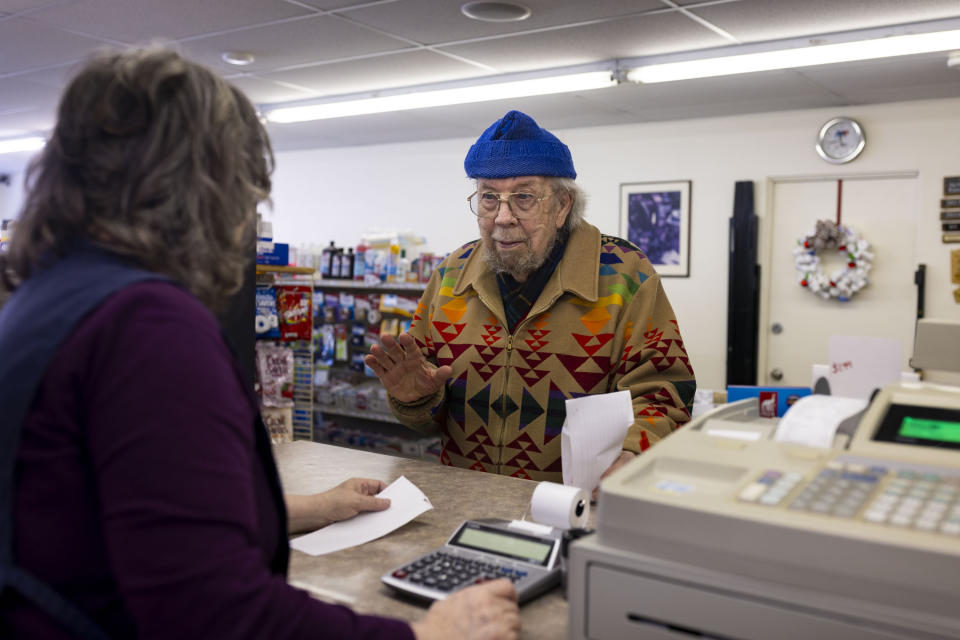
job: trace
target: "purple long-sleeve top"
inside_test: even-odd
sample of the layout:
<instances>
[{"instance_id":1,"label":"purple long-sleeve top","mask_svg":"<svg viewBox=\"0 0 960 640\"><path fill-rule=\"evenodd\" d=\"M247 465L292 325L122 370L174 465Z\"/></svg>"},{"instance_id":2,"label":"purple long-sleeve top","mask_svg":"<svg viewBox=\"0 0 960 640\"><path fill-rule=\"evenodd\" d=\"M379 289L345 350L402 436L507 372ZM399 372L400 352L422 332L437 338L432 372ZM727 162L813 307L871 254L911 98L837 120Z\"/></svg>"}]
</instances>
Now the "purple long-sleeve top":
<instances>
[{"instance_id":1,"label":"purple long-sleeve top","mask_svg":"<svg viewBox=\"0 0 960 640\"><path fill-rule=\"evenodd\" d=\"M14 509L15 561L49 583L91 615L114 638L413 638L407 622L355 614L347 608L318 602L269 571L269 556L284 533L270 517L261 517L258 505L270 504L269 490L254 459L253 412L213 315L193 297L169 283L150 282L133 285L114 295L79 325L52 360L24 425L17 463ZM6 617L12 637L60 638L65 631L37 610L18 601Z\"/></svg>"}]
</instances>

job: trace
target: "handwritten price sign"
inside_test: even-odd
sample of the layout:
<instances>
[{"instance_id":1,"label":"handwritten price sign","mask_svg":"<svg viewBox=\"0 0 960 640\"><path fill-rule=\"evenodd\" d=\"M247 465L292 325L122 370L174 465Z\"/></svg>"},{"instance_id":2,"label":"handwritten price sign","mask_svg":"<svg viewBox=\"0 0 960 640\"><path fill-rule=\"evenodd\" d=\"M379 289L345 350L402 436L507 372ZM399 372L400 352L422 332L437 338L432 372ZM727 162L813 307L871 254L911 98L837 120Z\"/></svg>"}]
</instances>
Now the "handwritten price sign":
<instances>
[{"instance_id":1,"label":"handwritten price sign","mask_svg":"<svg viewBox=\"0 0 960 640\"><path fill-rule=\"evenodd\" d=\"M836 374L840 373L840 372L849 370L853 368L853 363L848 360L843 362L833 362L831 365L831 373Z\"/></svg>"},{"instance_id":2,"label":"handwritten price sign","mask_svg":"<svg viewBox=\"0 0 960 640\"><path fill-rule=\"evenodd\" d=\"M843 397L869 399L874 390L899 381L901 372L904 368L903 347L899 340L861 336L834 336L829 338L828 380L830 385L831 395Z\"/></svg>"}]
</instances>

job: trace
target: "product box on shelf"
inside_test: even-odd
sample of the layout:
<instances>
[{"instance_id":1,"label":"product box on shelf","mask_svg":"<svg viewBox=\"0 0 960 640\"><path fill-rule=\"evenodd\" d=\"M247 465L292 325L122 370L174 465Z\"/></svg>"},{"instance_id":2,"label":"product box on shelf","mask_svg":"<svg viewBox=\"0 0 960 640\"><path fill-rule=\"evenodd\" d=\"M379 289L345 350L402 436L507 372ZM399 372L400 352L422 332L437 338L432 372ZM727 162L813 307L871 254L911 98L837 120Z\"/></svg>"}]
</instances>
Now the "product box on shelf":
<instances>
[{"instance_id":1,"label":"product box on shelf","mask_svg":"<svg viewBox=\"0 0 960 640\"><path fill-rule=\"evenodd\" d=\"M258 264L275 266L289 266L289 245L285 243L263 242L257 242L257 256L256 261Z\"/></svg>"}]
</instances>

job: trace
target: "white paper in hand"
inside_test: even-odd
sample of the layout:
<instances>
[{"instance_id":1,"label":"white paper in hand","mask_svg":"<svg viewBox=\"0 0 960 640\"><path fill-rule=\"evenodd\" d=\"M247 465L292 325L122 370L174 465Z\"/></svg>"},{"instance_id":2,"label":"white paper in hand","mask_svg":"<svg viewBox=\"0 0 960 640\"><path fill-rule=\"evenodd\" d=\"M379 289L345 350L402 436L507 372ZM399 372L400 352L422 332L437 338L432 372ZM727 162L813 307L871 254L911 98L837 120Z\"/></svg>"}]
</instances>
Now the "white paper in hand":
<instances>
[{"instance_id":1,"label":"white paper in hand","mask_svg":"<svg viewBox=\"0 0 960 640\"><path fill-rule=\"evenodd\" d=\"M599 483L600 475L619 457L628 428L635 422L630 391L620 391L614 393L593 395L566 400L566 417L561 434L562 471L564 484L579 487L590 493Z\"/></svg>"},{"instance_id":2,"label":"white paper in hand","mask_svg":"<svg viewBox=\"0 0 960 640\"><path fill-rule=\"evenodd\" d=\"M391 500L390 506L384 511L362 513L351 519L331 524L314 532L291 540L291 548L312 555L322 555L361 544L381 537L405 524L419 515L433 508L429 500L412 482L401 476L377 495Z\"/></svg>"}]
</instances>

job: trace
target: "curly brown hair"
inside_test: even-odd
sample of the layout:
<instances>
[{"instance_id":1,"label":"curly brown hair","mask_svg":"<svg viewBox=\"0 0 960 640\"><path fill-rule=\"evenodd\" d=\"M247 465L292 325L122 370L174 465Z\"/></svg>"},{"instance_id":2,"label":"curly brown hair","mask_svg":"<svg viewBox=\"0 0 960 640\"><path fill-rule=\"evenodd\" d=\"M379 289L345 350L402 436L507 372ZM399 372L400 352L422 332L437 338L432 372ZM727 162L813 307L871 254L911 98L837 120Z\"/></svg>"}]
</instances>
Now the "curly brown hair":
<instances>
[{"instance_id":1,"label":"curly brown hair","mask_svg":"<svg viewBox=\"0 0 960 640\"><path fill-rule=\"evenodd\" d=\"M174 278L216 312L242 284L244 267L254 258L256 205L269 197L274 160L268 136L248 98L213 72L169 49L152 47L96 54L75 76L61 97L56 128L41 154L32 162L27 174L27 195L8 252L0 256L0 285L10 290L82 239L134 259L148 269Z\"/></svg>"}]
</instances>

